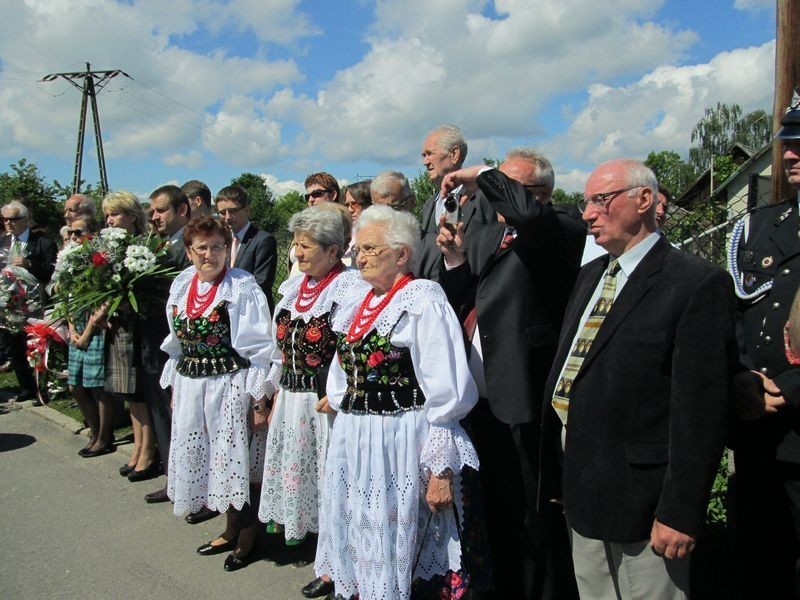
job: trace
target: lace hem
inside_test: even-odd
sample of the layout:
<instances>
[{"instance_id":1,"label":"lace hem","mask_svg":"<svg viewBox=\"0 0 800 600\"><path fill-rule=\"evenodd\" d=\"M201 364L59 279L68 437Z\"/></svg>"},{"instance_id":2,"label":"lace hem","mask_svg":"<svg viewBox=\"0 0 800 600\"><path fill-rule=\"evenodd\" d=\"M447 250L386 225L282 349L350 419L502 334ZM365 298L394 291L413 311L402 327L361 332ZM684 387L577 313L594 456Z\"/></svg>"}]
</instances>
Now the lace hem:
<instances>
[{"instance_id":1,"label":"lace hem","mask_svg":"<svg viewBox=\"0 0 800 600\"><path fill-rule=\"evenodd\" d=\"M373 327L380 335L387 335L404 313L419 315L427 303L446 305L448 302L443 290L439 284L430 280L418 279L411 282L398 292L389 304L381 313ZM356 307L362 302L368 291L366 287L361 295L351 295L343 305L341 310L336 312L332 319L332 328L337 332L346 333L348 329Z\"/></svg>"},{"instance_id":2,"label":"lace hem","mask_svg":"<svg viewBox=\"0 0 800 600\"><path fill-rule=\"evenodd\" d=\"M171 387L174 383L177 370L178 359L174 358L169 358L165 364L160 379L159 384L164 389Z\"/></svg>"},{"instance_id":3,"label":"lace hem","mask_svg":"<svg viewBox=\"0 0 800 600\"><path fill-rule=\"evenodd\" d=\"M253 398L257 400L265 396L270 397L274 394L276 388L269 379L270 371L268 368L251 364L247 372L245 387L245 392Z\"/></svg>"},{"instance_id":4,"label":"lace hem","mask_svg":"<svg viewBox=\"0 0 800 600\"><path fill-rule=\"evenodd\" d=\"M420 457L420 465L435 475L440 475L447 470L458 475L464 466L469 466L476 470L479 470L479 459L472 443L463 428L459 424L439 425L431 424L427 438Z\"/></svg>"}]
</instances>

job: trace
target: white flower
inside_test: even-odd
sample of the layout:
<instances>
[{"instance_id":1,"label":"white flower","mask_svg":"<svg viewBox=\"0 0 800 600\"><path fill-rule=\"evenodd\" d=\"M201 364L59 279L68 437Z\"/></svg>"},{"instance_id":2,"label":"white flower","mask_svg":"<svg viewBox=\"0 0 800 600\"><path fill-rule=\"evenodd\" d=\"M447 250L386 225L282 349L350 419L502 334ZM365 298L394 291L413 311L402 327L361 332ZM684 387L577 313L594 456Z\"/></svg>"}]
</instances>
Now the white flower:
<instances>
[{"instance_id":1,"label":"white flower","mask_svg":"<svg viewBox=\"0 0 800 600\"><path fill-rule=\"evenodd\" d=\"M156 265L156 257L149 249L141 245L129 245L126 251L126 257L123 262L124 266L133 273L141 273Z\"/></svg>"},{"instance_id":2,"label":"white flower","mask_svg":"<svg viewBox=\"0 0 800 600\"><path fill-rule=\"evenodd\" d=\"M112 275L112 279L114 282L119 283L121 282L121 275L117 273L116 273Z\"/></svg>"}]
</instances>

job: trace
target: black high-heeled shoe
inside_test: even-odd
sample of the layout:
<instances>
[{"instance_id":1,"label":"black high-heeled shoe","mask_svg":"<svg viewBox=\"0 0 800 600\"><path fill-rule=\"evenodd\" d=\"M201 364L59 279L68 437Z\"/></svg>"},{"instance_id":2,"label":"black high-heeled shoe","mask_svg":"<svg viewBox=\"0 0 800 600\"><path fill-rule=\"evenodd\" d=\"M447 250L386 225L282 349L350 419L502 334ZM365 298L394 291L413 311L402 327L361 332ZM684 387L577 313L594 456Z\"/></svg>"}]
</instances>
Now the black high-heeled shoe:
<instances>
[{"instance_id":1,"label":"black high-heeled shoe","mask_svg":"<svg viewBox=\"0 0 800 600\"><path fill-rule=\"evenodd\" d=\"M87 450L80 455L85 458L96 457L115 452L116 448L113 444L109 444L95 450Z\"/></svg>"},{"instance_id":2,"label":"black high-heeled shoe","mask_svg":"<svg viewBox=\"0 0 800 600\"><path fill-rule=\"evenodd\" d=\"M127 477L132 482L143 481L151 479L160 475L161 473L161 468L160 463L155 459L148 467L142 470L134 470L129 473Z\"/></svg>"},{"instance_id":3,"label":"black high-heeled shoe","mask_svg":"<svg viewBox=\"0 0 800 600\"><path fill-rule=\"evenodd\" d=\"M135 465L131 466L131 465L126 464L119 468L119 474L124 477L126 477L132 472L135 470Z\"/></svg>"}]
</instances>

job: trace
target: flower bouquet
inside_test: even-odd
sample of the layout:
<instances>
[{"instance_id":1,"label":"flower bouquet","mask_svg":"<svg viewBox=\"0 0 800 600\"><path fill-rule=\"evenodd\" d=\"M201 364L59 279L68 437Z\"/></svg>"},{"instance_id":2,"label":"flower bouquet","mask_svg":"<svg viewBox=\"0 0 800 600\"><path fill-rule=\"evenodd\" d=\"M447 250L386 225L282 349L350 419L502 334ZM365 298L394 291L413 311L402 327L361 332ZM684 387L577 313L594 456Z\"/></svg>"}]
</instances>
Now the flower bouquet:
<instances>
[{"instance_id":1,"label":"flower bouquet","mask_svg":"<svg viewBox=\"0 0 800 600\"><path fill-rule=\"evenodd\" d=\"M55 318L67 318L83 312L90 312L104 305L108 307L107 314L113 316L124 302L135 312L140 312L144 303L150 301L158 291L168 284L179 272L165 264L167 249L165 242L157 236L151 235L135 237L120 228L109 227L100 231L98 235L79 244L75 243L67 244L58 255L53 277L56 302Z\"/></svg>"},{"instance_id":2,"label":"flower bouquet","mask_svg":"<svg viewBox=\"0 0 800 600\"><path fill-rule=\"evenodd\" d=\"M47 403L50 399L67 391L67 362L68 350L67 345L68 331L66 326L62 320L36 319L32 318L24 329L28 336L27 345L27 358L36 378L37 392L40 401Z\"/></svg>"},{"instance_id":3,"label":"flower bouquet","mask_svg":"<svg viewBox=\"0 0 800 600\"><path fill-rule=\"evenodd\" d=\"M38 317L42 315L43 305L43 293L42 286L34 276L24 268L15 266L7 266L0 271L0 327L15 333L20 331L23 325L29 317Z\"/></svg>"}]
</instances>

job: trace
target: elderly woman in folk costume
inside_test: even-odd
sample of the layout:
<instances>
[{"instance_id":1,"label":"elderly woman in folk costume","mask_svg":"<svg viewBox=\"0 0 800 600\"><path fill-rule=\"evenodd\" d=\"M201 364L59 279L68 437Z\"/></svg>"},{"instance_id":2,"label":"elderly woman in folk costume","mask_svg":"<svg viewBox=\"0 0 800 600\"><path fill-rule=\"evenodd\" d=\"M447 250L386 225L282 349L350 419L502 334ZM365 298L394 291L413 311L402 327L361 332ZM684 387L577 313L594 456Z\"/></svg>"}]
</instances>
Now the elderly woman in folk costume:
<instances>
[{"instance_id":1,"label":"elderly woman in folk costume","mask_svg":"<svg viewBox=\"0 0 800 600\"><path fill-rule=\"evenodd\" d=\"M250 486L260 481L264 431L252 431L252 410L263 405L263 399L274 391L267 378L274 348L269 324L271 319L266 298L253 276L239 269L226 267L233 235L220 220L206 216L191 221L184 231L184 244L194 267L184 271L173 281L167 306L171 332L161 347L170 356L161 378L162 387L172 386L173 415L168 484L168 494L174 503L174 513L196 512L203 506L226 513L226 530L217 537L196 549L203 556L233 550L224 563L225 571L234 571L247 565L251 560L259 529L253 502L259 492Z\"/></svg>"},{"instance_id":2,"label":"elderly woman in folk costume","mask_svg":"<svg viewBox=\"0 0 800 600\"><path fill-rule=\"evenodd\" d=\"M414 216L382 206L372 206L361 213L356 228L355 261L370 289L334 315L333 328L340 334L327 385L329 405L337 411L326 461L315 572L332 577L337 596L350 597L358 594L361 600L377 598L409 598L414 578L428 579L461 571L461 546L455 507L461 515L460 472L465 465L478 469L478 458L468 437L458 423L477 402L477 391L468 369L460 326L438 283L415 279L409 268L421 236Z\"/></svg>"}]
</instances>

